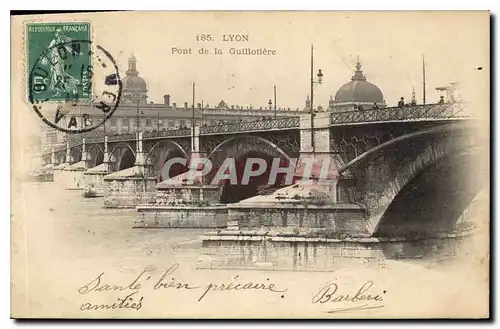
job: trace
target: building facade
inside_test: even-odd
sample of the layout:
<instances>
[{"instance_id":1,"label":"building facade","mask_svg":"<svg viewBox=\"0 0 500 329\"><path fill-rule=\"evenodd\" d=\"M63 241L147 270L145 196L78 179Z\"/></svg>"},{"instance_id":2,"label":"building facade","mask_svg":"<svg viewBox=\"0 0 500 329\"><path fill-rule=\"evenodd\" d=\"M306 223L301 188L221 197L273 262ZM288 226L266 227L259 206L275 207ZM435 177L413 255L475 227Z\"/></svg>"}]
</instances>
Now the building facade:
<instances>
[{"instance_id":1,"label":"building facade","mask_svg":"<svg viewBox=\"0 0 500 329\"><path fill-rule=\"evenodd\" d=\"M139 76L136 57L132 56L128 63L128 68L122 81L122 92L120 103L114 112L113 116L103 124L104 118L102 111L91 104L77 104L77 110L72 110L77 120L79 127L100 125L93 132L100 133L104 132L108 135L151 131L159 131L187 127L191 127L192 123L200 126L234 122L259 120L283 117L296 116L307 109L276 108L272 106L260 107L255 108L251 105L229 105L222 99L218 104L200 103L194 105L187 102L180 103L172 102L171 96L167 94L163 96L163 103L148 102L148 92L146 80ZM66 133L52 128L42 123L42 149L46 150L64 144L66 140ZM70 118L62 117L61 124L65 127L69 122ZM89 115L84 118L83 113Z\"/></svg>"},{"instance_id":2,"label":"building facade","mask_svg":"<svg viewBox=\"0 0 500 329\"><path fill-rule=\"evenodd\" d=\"M223 99L217 104L213 104L199 102L195 105L187 102L179 103L173 102L170 94L165 94L162 103L148 102L148 90L146 81L139 74L137 67L137 59L133 55L128 61L128 68L122 81L122 95L119 104L112 117L103 124L104 118L102 111L91 104L78 104L79 110L72 111L76 117L79 127L100 125L92 132L100 134L112 135L128 133L169 130L181 128L189 128L193 124L202 126L244 121L251 121L293 116L297 116L302 112L310 112L310 99L307 95L304 108L275 108L270 102L268 106L255 108L251 105L229 105ZM346 83L337 90L334 97L330 96L328 107L317 106L314 111L346 112L361 109L383 108L387 106L381 89L373 83L369 82L361 69L361 64L358 59L355 71L350 81ZM42 124L43 133L41 143L43 151L66 143L67 134ZM62 125L67 125L70 118L62 117ZM78 113L88 114L86 118Z\"/></svg>"}]
</instances>

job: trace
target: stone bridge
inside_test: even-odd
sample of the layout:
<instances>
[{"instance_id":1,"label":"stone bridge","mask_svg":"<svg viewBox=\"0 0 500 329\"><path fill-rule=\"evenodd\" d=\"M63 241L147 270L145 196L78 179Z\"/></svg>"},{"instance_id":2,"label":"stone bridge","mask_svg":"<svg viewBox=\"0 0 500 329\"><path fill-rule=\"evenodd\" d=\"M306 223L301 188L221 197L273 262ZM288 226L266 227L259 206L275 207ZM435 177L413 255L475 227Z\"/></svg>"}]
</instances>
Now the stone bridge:
<instances>
[{"instance_id":1,"label":"stone bridge","mask_svg":"<svg viewBox=\"0 0 500 329\"><path fill-rule=\"evenodd\" d=\"M489 142L480 138L480 132L475 127L476 119L465 114L466 103L449 103L342 112L320 112L295 117L207 126L197 126L185 129L107 136L89 133L84 135L77 134L69 135L66 147L53 150L44 156L44 162L56 165L64 162L73 163L84 161L88 169L105 162L111 172L123 170L135 166L143 168L145 176L155 177L158 182L163 180L161 169L166 160L175 157L184 157L189 165L193 154L207 156L212 162L214 167L219 167L227 157L235 158L240 173L242 163L249 157L263 157L268 163L278 156L285 164L293 157L327 155L335 160L339 176L335 189L335 203L361 204L365 209L371 236L393 236L405 231L451 231L457 219L481 188L480 182L474 179L478 171L486 170L490 159L482 159L479 155L485 155L484 146ZM255 181L250 187L227 186L221 197L221 202L235 202L256 195L259 182ZM169 177L185 172L186 167L172 167ZM402 218L401 213L409 214Z\"/></svg>"}]
</instances>

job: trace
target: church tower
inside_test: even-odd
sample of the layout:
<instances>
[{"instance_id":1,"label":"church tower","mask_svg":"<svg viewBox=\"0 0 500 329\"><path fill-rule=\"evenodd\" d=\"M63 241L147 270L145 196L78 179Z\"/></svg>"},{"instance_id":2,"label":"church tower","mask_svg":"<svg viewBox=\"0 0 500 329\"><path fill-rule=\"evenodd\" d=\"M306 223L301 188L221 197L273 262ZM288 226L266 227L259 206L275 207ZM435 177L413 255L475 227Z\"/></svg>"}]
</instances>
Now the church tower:
<instances>
[{"instance_id":1,"label":"church tower","mask_svg":"<svg viewBox=\"0 0 500 329\"><path fill-rule=\"evenodd\" d=\"M303 109L307 110L310 110L311 106L311 103L309 95L307 95L307 97L305 101L305 108Z\"/></svg>"},{"instance_id":2,"label":"church tower","mask_svg":"<svg viewBox=\"0 0 500 329\"><path fill-rule=\"evenodd\" d=\"M128 69L126 72L126 76L122 80L122 102L130 104L131 103L136 104L138 103L143 104L147 104L147 86L145 80L139 76L139 72L137 69L137 61L136 57L132 55L128 61Z\"/></svg>"}]
</instances>

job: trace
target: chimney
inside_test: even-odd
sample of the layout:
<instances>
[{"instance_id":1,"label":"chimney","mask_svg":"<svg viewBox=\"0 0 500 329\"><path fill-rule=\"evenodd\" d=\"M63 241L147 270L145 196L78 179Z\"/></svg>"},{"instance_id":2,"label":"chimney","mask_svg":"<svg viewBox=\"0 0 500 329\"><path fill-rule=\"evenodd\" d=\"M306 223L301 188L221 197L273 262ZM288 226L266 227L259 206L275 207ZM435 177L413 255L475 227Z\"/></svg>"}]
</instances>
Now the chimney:
<instances>
[{"instance_id":1,"label":"chimney","mask_svg":"<svg viewBox=\"0 0 500 329\"><path fill-rule=\"evenodd\" d=\"M170 106L170 95L166 94L168 95L164 95L164 105Z\"/></svg>"},{"instance_id":2,"label":"chimney","mask_svg":"<svg viewBox=\"0 0 500 329\"><path fill-rule=\"evenodd\" d=\"M185 109L186 108L188 108L188 104L186 101L184 104Z\"/></svg>"},{"instance_id":3,"label":"chimney","mask_svg":"<svg viewBox=\"0 0 500 329\"><path fill-rule=\"evenodd\" d=\"M197 108L200 109L201 109L201 103L197 103Z\"/></svg>"},{"instance_id":4,"label":"chimney","mask_svg":"<svg viewBox=\"0 0 500 329\"><path fill-rule=\"evenodd\" d=\"M173 103L172 104L174 111L176 108L176 103L175 102Z\"/></svg>"}]
</instances>

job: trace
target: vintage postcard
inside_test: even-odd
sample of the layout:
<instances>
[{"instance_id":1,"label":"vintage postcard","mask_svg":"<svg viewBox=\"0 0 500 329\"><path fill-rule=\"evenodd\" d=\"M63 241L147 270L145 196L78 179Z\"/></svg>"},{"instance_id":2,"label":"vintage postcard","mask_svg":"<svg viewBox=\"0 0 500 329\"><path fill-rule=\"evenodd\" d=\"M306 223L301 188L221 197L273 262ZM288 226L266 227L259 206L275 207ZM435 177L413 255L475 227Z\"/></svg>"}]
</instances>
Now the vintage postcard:
<instances>
[{"instance_id":1,"label":"vintage postcard","mask_svg":"<svg viewBox=\"0 0 500 329\"><path fill-rule=\"evenodd\" d=\"M15 318L295 318L322 319L353 318L489 318L490 281L490 164L490 12L436 12L290 12L117 12L12 16L11 21L12 123L11 316Z\"/></svg>"}]
</instances>

